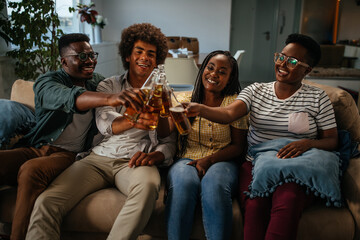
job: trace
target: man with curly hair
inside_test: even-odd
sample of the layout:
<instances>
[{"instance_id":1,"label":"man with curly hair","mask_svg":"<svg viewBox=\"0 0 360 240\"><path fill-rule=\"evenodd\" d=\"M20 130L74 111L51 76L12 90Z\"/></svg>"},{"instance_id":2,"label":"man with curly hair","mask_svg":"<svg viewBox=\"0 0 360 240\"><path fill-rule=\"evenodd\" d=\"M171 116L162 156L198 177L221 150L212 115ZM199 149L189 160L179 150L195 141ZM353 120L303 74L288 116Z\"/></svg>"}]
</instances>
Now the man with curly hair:
<instances>
[{"instance_id":1,"label":"man with curly hair","mask_svg":"<svg viewBox=\"0 0 360 240\"><path fill-rule=\"evenodd\" d=\"M151 122L150 114L141 113L138 121L134 124L128 121L123 117L126 107L101 107L96 109L96 120L98 129L105 137L103 141L94 148L89 156L75 163L61 174L37 200L31 218L27 239L60 239L60 227L63 217L85 196L100 189L114 185L128 198L118 215L109 234L108 239L136 239L146 225L152 213L160 188L160 175L156 166L169 166L172 162L172 158L175 153L175 139L173 135L168 135L158 130L167 127L165 119L159 119L159 125L157 131L148 131L146 126L142 124ZM122 75L108 78L98 85L97 92L114 93L131 88L140 88L155 67L164 62L167 52L166 38L159 28L147 23L133 25L123 30L119 50L126 72Z\"/></svg>"}]
</instances>

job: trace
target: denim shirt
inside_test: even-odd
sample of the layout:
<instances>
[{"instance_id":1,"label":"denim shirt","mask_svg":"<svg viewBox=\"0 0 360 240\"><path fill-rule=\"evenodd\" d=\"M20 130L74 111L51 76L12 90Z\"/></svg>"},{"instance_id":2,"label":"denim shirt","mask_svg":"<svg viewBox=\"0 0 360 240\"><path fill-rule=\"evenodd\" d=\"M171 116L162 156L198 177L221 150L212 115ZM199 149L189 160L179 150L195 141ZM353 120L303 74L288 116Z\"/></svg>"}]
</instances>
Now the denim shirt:
<instances>
[{"instance_id":1,"label":"denim shirt","mask_svg":"<svg viewBox=\"0 0 360 240\"><path fill-rule=\"evenodd\" d=\"M36 124L26 136L22 140L21 144L24 144L28 146L39 147L49 144L56 140L60 135L67 125L71 123L73 118L73 113L83 113L76 109L75 103L78 96L86 91L96 91L96 86L105 78L99 74L94 73L93 78L86 81L85 84L86 89L78 86L74 85L69 75L62 69L57 71L49 72L41 76L35 81L33 89L35 94L35 110ZM95 121L93 118L92 124L87 137L84 150L88 149L91 145L92 139L97 132Z\"/></svg>"}]
</instances>

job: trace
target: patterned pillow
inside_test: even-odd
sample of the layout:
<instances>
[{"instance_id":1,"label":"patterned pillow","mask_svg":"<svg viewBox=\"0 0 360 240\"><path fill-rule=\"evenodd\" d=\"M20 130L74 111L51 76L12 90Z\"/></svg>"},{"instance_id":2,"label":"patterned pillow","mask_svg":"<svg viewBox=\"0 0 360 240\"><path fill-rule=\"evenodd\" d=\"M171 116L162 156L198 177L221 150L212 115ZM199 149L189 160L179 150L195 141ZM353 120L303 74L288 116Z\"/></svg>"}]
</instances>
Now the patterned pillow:
<instances>
[{"instance_id":1,"label":"patterned pillow","mask_svg":"<svg viewBox=\"0 0 360 240\"><path fill-rule=\"evenodd\" d=\"M33 112L29 108L22 104L17 102L5 99L0 99L0 142L0 149L6 149L10 148L9 144L12 140L17 139L18 141L20 135L24 134L29 131L31 127L35 124L35 116Z\"/></svg>"}]
</instances>

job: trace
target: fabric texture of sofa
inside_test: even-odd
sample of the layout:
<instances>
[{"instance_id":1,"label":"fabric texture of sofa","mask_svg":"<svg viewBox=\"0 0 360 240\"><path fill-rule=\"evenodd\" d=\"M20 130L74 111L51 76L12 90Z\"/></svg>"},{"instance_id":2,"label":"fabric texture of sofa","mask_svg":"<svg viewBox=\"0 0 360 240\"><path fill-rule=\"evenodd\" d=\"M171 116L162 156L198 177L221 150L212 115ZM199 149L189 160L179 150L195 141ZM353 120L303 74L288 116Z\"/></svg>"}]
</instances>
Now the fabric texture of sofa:
<instances>
[{"instance_id":1,"label":"fabric texture of sofa","mask_svg":"<svg viewBox=\"0 0 360 240\"><path fill-rule=\"evenodd\" d=\"M303 213L299 226L297 240L335 240L360 239L359 231L360 227L360 158L351 158L349 166L343 177L342 190L346 205L340 208L327 207L323 204L312 206ZM118 213L127 198L115 188L110 187L93 193L84 198L65 218L62 227L62 239L80 239L93 240L105 239ZM329 96L334 107L338 128L348 130L354 141L360 142L360 118L358 109L353 99L346 91L336 88L312 83L305 80L306 83L317 86L325 90ZM163 182L158 200L154 211L148 224L139 239L166 239L166 233L164 215L164 195L166 171L162 170ZM16 188L10 187L2 187L0 191L0 234L9 234L13 215L16 196ZM32 86L32 82L17 80L13 85L11 99L24 104L32 110L34 105ZM243 239L243 220L237 199L233 199L233 222L232 239ZM205 239L201 216L201 208L198 206L193 227L191 239Z\"/></svg>"}]
</instances>

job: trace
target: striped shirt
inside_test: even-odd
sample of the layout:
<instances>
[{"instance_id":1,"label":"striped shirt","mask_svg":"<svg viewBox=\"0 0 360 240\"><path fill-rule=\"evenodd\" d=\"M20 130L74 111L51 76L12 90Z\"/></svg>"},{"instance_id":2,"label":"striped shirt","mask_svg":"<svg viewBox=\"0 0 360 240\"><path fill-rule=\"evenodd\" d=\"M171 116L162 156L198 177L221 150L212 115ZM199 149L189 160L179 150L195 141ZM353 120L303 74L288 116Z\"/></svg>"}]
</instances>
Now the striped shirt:
<instances>
[{"instance_id":1,"label":"striped shirt","mask_svg":"<svg viewBox=\"0 0 360 240\"><path fill-rule=\"evenodd\" d=\"M275 82L268 83L255 83L247 87L238 95L237 99L242 100L247 106L247 110L250 111L250 125L248 135L248 141L249 147L259 143L278 138L307 139L317 139L318 130L328 130L336 127L334 111L329 98L325 92L318 88L304 84L291 96L286 99L281 99L277 98L274 88Z\"/></svg>"}]
</instances>

